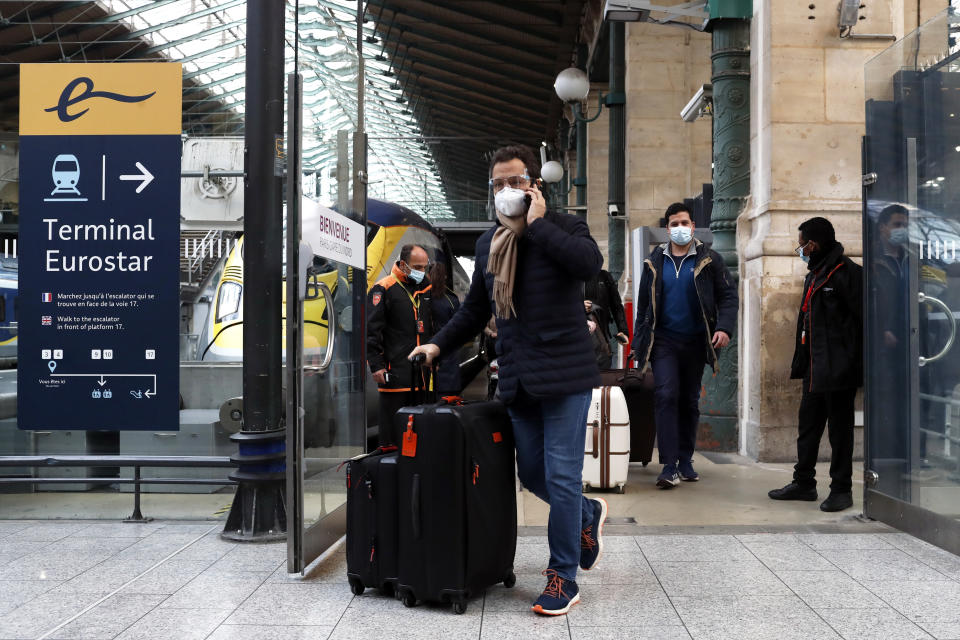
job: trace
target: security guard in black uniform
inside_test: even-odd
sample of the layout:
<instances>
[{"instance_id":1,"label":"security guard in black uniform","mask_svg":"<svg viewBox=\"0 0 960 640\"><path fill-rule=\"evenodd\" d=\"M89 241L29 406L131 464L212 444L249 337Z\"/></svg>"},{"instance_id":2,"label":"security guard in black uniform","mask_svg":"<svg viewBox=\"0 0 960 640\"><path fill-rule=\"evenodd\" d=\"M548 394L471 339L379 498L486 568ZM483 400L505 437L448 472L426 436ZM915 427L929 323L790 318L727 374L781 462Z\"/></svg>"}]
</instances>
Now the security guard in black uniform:
<instances>
[{"instance_id":1,"label":"security guard in black uniform","mask_svg":"<svg viewBox=\"0 0 960 640\"><path fill-rule=\"evenodd\" d=\"M367 361L379 390L379 442L381 446L399 444L399 435L395 430L393 417L399 408L416 403L412 393L412 368L407 356L415 347L428 341L433 335L431 312L431 284L426 276L429 260L425 249L416 245L404 245L390 275L380 280L369 292L367 342ZM417 372L422 385L430 385L428 369Z\"/></svg>"}]
</instances>

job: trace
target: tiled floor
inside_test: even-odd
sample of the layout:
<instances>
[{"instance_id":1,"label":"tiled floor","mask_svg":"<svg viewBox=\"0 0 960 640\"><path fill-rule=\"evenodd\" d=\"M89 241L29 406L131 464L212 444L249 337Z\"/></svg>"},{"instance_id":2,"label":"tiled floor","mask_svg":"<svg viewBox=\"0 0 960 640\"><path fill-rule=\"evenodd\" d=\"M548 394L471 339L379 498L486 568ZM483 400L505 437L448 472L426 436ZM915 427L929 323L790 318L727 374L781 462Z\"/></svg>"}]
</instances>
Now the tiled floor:
<instances>
[{"instance_id":1,"label":"tiled floor","mask_svg":"<svg viewBox=\"0 0 960 640\"><path fill-rule=\"evenodd\" d=\"M284 545L240 545L219 540L220 524L151 523L142 525L80 522L0 521L0 639L232 640L393 638L548 639L814 639L960 639L960 558L901 533L767 533L699 535L606 535L604 556L596 569L579 577L583 602L562 618L537 618L528 608L545 582L539 573L549 554L543 536L521 536L515 566L519 582L512 590L497 585L469 604L467 613L458 617L447 607L420 605L412 610L371 590L355 598L346 584L343 548L331 552L306 579L286 575Z\"/></svg>"}]
</instances>

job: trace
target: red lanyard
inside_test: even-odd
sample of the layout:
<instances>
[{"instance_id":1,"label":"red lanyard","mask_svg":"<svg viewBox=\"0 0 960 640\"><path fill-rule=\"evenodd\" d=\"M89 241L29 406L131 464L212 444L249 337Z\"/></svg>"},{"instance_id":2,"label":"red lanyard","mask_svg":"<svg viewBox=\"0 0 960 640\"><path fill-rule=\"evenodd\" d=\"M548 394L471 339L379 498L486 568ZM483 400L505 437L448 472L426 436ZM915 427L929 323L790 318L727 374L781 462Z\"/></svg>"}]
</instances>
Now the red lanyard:
<instances>
[{"instance_id":1,"label":"red lanyard","mask_svg":"<svg viewBox=\"0 0 960 640\"><path fill-rule=\"evenodd\" d=\"M809 309L809 305L812 294L815 290L816 280L818 272L814 272L812 280L810 285L806 293L804 301L802 307L802 312L807 313Z\"/></svg>"}]
</instances>

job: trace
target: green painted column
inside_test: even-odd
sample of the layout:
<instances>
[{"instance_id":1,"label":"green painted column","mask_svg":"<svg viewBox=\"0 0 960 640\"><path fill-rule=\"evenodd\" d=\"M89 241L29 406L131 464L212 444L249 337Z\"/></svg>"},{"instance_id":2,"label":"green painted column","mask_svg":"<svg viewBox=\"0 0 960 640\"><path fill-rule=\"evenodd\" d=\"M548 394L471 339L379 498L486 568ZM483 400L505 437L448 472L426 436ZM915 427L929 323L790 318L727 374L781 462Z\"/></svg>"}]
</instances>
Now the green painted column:
<instances>
[{"instance_id":1,"label":"green painted column","mask_svg":"<svg viewBox=\"0 0 960 640\"><path fill-rule=\"evenodd\" d=\"M610 39L609 78L609 90L606 99L609 127L608 182L608 260L607 269L617 286L624 271L625 256L626 199L625 186L626 138L626 97L625 86L626 66L625 43L625 24L621 22L611 22L609 28Z\"/></svg>"},{"instance_id":2,"label":"green painted column","mask_svg":"<svg viewBox=\"0 0 960 640\"><path fill-rule=\"evenodd\" d=\"M709 0L710 20L708 27L712 34L713 152L713 178L714 194L711 227L714 237L714 248L722 257L738 284L739 280L736 240L737 219L750 193L750 18L752 14L752 0ZM698 447L733 450L739 448L738 427L738 335L735 335L729 346L720 352L716 374L708 369L703 379L704 393L701 397L701 416Z\"/></svg>"},{"instance_id":3,"label":"green painted column","mask_svg":"<svg viewBox=\"0 0 960 640\"><path fill-rule=\"evenodd\" d=\"M713 22L712 45L713 128L714 196L711 229L714 234L714 247L723 257L728 267L737 276L738 264L736 252L736 221L749 194L750 180L750 21L742 19L723 19Z\"/></svg>"}]
</instances>

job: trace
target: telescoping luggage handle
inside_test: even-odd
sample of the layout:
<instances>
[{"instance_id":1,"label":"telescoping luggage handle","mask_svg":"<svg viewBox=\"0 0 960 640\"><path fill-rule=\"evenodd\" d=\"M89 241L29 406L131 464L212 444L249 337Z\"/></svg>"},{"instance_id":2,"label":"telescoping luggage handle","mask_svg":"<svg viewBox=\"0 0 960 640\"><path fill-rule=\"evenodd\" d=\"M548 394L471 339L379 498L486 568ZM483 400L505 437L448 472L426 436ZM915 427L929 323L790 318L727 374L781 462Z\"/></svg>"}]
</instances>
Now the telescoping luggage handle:
<instances>
[{"instance_id":1,"label":"telescoping luggage handle","mask_svg":"<svg viewBox=\"0 0 960 640\"><path fill-rule=\"evenodd\" d=\"M411 391L414 396L413 401L418 404L426 404L428 394L432 394L436 402L436 394L435 390L430 389L431 385L423 376L423 365L426 357L422 354L417 354L411 360ZM406 429L402 435L402 442L401 455L407 457L416 457L417 435L413 429L414 425L414 417L411 413L408 417ZM431 368L430 379L436 379L437 367L435 363Z\"/></svg>"},{"instance_id":2,"label":"telescoping luggage handle","mask_svg":"<svg viewBox=\"0 0 960 640\"><path fill-rule=\"evenodd\" d=\"M423 374L423 370L425 359L424 354L417 354L411 360L411 379L410 388L413 395L412 401L416 404L426 404L430 402L436 402L436 391L430 380L436 380L438 367L435 361L430 368L430 376L426 379Z\"/></svg>"}]
</instances>

